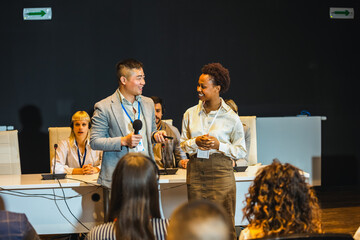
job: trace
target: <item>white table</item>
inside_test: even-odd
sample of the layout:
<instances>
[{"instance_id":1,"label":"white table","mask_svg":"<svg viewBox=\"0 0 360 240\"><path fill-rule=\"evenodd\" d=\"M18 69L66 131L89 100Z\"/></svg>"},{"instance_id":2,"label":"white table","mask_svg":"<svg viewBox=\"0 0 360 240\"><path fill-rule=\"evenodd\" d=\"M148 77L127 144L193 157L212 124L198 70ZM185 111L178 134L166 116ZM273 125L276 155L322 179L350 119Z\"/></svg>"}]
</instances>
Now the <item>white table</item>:
<instances>
[{"instance_id":1,"label":"white table","mask_svg":"<svg viewBox=\"0 0 360 240\"><path fill-rule=\"evenodd\" d=\"M75 196L80 194L83 196L68 199L67 203L72 213L88 228L102 223L104 219L104 212L103 189L96 184L97 175L68 175L69 178L79 179L88 183L75 180L67 179L60 180L62 190L57 180L41 180L41 174L27 174L23 175L0 175L0 185L2 189L12 190L10 191L0 190L0 208L11 211L25 213L36 230L39 234L54 234L87 232L88 230L84 227L73 217L68 209L64 200L60 199L63 195L62 188L66 197ZM166 218L169 218L174 209L183 203L187 202L186 179L186 170L180 168L176 175L164 175L160 176L160 185L163 211ZM247 224L242 222L242 209L245 196L251 183L255 176L255 172L257 168L253 168L249 172L235 173L237 191L236 195L237 199L235 225L242 225ZM58 197L56 202L64 216L70 221L70 223L61 215L53 199L53 190ZM20 192L26 194L32 194L25 197L10 195L8 193L20 195ZM37 194L49 198L47 199L34 196L33 194ZM101 197L99 201L92 200L97 196Z\"/></svg>"},{"instance_id":2,"label":"white table","mask_svg":"<svg viewBox=\"0 0 360 240\"><path fill-rule=\"evenodd\" d=\"M41 180L41 174L25 174L23 175L0 175L0 185L2 189L7 189L12 191L5 191L0 189L0 209L16 212L25 213L29 220L31 222L38 234L54 234L87 232L88 230L84 227L73 217L68 209L64 200L60 200L63 196L62 189L66 197L81 195L77 197L66 200L71 212L89 229L94 226L103 223L104 216L103 209L103 191L101 187L74 180L66 179L60 180L62 190L57 180ZM85 176L79 175L70 176L71 177L95 184L97 179L97 175L89 175ZM59 208L58 210L53 197L54 192L58 197L56 202ZM25 197L16 196L8 194L20 195L20 193L29 194ZM101 197L98 202L91 199L97 196ZM47 197L47 199L35 196L34 194L38 194L37 196ZM71 222L69 223L65 218L65 217ZM59 212L61 211L64 216Z\"/></svg>"}]
</instances>

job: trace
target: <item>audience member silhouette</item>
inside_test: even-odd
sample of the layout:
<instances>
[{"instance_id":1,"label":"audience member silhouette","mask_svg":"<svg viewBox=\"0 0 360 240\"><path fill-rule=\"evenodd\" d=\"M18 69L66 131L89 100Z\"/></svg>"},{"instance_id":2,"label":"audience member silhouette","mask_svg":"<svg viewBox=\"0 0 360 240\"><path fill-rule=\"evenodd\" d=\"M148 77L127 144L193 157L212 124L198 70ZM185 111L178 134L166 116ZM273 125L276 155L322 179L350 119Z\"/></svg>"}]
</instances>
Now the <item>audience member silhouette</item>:
<instances>
[{"instance_id":1,"label":"audience member silhouette","mask_svg":"<svg viewBox=\"0 0 360 240\"><path fill-rule=\"evenodd\" d=\"M40 240L40 238L31 224L28 220L25 214L21 213L16 213L3 210L0 210L0 239L12 239L35 240Z\"/></svg>"},{"instance_id":2,"label":"audience member silhouette","mask_svg":"<svg viewBox=\"0 0 360 240\"><path fill-rule=\"evenodd\" d=\"M113 173L111 189L111 194L109 212L110 222L94 227L87 236L87 240L108 239L143 240L151 239L164 240L165 238L168 220L162 219L160 215L159 198L159 194L158 190L159 186L157 168L154 161L148 157L140 153L129 153L120 159Z\"/></svg>"},{"instance_id":3,"label":"audience member silhouette","mask_svg":"<svg viewBox=\"0 0 360 240\"><path fill-rule=\"evenodd\" d=\"M231 222L230 218L222 207L214 202L207 200L194 200L181 206L176 209L170 218L170 223L169 223L167 240L227 240L232 239L233 235L232 236Z\"/></svg>"},{"instance_id":4,"label":"audience member silhouette","mask_svg":"<svg viewBox=\"0 0 360 240\"><path fill-rule=\"evenodd\" d=\"M264 167L260 169L255 179L249 189L249 192L246 197L246 205L243 210L244 216L250 224L240 233L240 239L249 239L292 234L309 233L322 233L320 214L320 209L318 204L318 200L314 192L305 181L304 177L299 169L288 163L282 165L276 158L272 164Z\"/></svg>"}]
</instances>

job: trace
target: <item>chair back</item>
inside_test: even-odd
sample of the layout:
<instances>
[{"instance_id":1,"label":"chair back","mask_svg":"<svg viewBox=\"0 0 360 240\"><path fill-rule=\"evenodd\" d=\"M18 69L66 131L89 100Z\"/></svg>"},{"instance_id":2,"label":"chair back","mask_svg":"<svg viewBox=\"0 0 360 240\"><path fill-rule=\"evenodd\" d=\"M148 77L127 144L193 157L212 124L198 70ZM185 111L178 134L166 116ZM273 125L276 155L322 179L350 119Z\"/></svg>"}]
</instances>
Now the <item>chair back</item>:
<instances>
[{"instance_id":1,"label":"chair back","mask_svg":"<svg viewBox=\"0 0 360 240\"><path fill-rule=\"evenodd\" d=\"M167 123L167 124L172 126L173 124L173 119L164 119L160 120L162 121L166 123Z\"/></svg>"},{"instance_id":2,"label":"chair back","mask_svg":"<svg viewBox=\"0 0 360 240\"><path fill-rule=\"evenodd\" d=\"M241 122L247 126L250 135L250 139L246 139L244 140L248 142L247 145L249 145L250 151L247 148L248 154L248 165L255 165L257 162L257 145L256 126L256 116L240 116L240 118Z\"/></svg>"},{"instance_id":3,"label":"chair back","mask_svg":"<svg viewBox=\"0 0 360 240\"><path fill-rule=\"evenodd\" d=\"M54 144L58 144L61 142L59 141L65 140L70 136L71 132L71 128L69 127L50 127L48 128L49 134L49 139L50 165L50 169L52 169L52 159L54 158L55 152L54 148Z\"/></svg>"},{"instance_id":4,"label":"chair back","mask_svg":"<svg viewBox=\"0 0 360 240\"><path fill-rule=\"evenodd\" d=\"M0 131L0 175L20 175L21 173L20 159L19 148L18 137L18 133L17 129L12 131Z\"/></svg>"}]
</instances>

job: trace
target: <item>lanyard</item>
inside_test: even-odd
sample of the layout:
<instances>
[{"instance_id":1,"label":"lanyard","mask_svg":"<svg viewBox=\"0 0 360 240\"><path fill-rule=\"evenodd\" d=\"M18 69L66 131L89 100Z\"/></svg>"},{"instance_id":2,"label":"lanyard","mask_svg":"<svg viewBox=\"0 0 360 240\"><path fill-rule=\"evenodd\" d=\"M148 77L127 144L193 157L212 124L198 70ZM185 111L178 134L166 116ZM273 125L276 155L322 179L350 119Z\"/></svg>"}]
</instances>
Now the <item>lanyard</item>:
<instances>
[{"instance_id":1,"label":"lanyard","mask_svg":"<svg viewBox=\"0 0 360 240\"><path fill-rule=\"evenodd\" d=\"M129 114L121 102L121 105L123 109L130 120L132 124L133 122L133 121ZM140 103L138 100L138 119L140 119L140 114L141 108L140 107Z\"/></svg>"},{"instance_id":2,"label":"lanyard","mask_svg":"<svg viewBox=\"0 0 360 240\"><path fill-rule=\"evenodd\" d=\"M85 162L85 160L87 152L86 145L85 148L83 159L81 163L81 160L80 151L76 141L75 142L77 147L78 159L80 167L81 168L82 168Z\"/></svg>"},{"instance_id":3,"label":"lanyard","mask_svg":"<svg viewBox=\"0 0 360 240\"><path fill-rule=\"evenodd\" d=\"M208 134L216 118L217 117L220 110L221 106L220 106L215 115L208 129L205 134ZM204 131L203 124L201 120L200 121L202 129L202 131Z\"/></svg>"}]
</instances>

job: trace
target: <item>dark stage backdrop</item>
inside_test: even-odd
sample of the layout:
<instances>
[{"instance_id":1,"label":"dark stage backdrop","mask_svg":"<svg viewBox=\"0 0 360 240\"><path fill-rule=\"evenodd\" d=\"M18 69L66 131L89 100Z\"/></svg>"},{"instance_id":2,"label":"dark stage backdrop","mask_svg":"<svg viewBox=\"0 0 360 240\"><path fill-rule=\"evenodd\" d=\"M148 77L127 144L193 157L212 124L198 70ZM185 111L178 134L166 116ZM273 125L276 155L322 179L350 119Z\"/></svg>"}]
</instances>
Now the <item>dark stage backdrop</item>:
<instances>
[{"instance_id":1,"label":"dark stage backdrop","mask_svg":"<svg viewBox=\"0 0 360 240\"><path fill-rule=\"evenodd\" d=\"M216 0L155 1L151 0L124 1L118 0L80 0L76 1L62 0L1 0L0 29L1 33L0 56L0 125L13 125L22 132L36 132L32 135L47 135L47 128L51 126L67 126L71 115L78 110L92 111L94 103L113 93L117 86L114 67L117 61L130 57L140 59L145 65L146 82L144 96L158 95L165 100L167 110L165 118L172 118L176 127L181 128L182 115L186 109L197 103L196 87L201 68L205 63L220 62L230 70L232 88L222 97L234 99L239 107L240 115L273 116L295 116L305 109L315 116L326 116L328 120L323 122L322 148L323 185L359 185L358 174L360 170L359 155L359 118L358 93L360 42L359 1L319 1L307 0L303 1L271 0L264 1ZM24 7L52 7L53 17L52 21L22 21L22 11ZM330 20L328 7L354 7L355 20ZM40 140L33 143L28 149L47 148ZM23 146L31 134L23 134ZM21 153L22 160L26 153Z\"/></svg>"}]
</instances>

